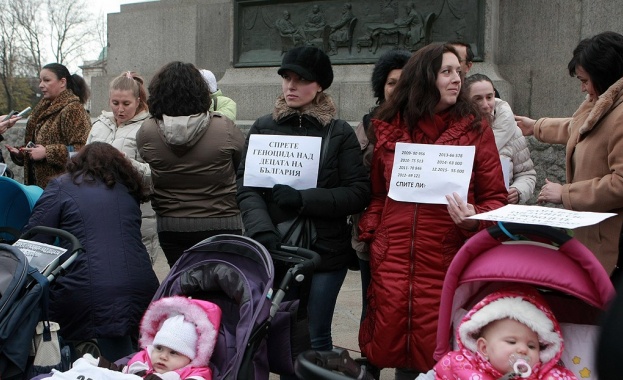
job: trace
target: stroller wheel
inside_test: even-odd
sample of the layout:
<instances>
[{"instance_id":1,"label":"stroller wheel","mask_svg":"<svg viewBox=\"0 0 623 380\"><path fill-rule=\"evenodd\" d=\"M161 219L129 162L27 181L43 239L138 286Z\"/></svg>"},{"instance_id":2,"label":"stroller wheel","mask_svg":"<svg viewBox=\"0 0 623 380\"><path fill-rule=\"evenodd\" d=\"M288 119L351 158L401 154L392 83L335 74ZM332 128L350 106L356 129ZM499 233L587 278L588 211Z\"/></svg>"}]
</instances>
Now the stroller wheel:
<instances>
[{"instance_id":1,"label":"stroller wheel","mask_svg":"<svg viewBox=\"0 0 623 380\"><path fill-rule=\"evenodd\" d=\"M100 351L98 346L95 340L89 340L80 342L75 345L75 350L78 357L82 357L83 355L88 353L92 355L93 357L98 358L100 355Z\"/></svg>"}]
</instances>

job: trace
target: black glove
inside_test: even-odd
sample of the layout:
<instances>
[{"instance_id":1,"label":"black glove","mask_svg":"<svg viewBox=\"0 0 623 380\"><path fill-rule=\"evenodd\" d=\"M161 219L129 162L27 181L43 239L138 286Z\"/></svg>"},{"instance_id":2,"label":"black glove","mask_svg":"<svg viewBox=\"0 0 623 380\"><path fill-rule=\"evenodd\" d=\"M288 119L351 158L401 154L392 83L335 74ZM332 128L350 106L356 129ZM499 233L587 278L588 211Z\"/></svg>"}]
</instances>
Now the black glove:
<instances>
[{"instance_id":1,"label":"black glove","mask_svg":"<svg viewBox=\"0 0 623 380\"><path fill-rule=\"evenodd\" d=\"M278 235L273 232L262 232L252 238L264 246L269 251L273 250L277 250L280 242Z\"/></svg>"},{"instance_id":2,"label":"black glove","mask_svg":"<svg viewBox=\"0 0 623 380\"><path fill-rule=\"evenodd\" d=\"M289 208L296 209L300 208L303 204L301 193L293 188L287 185L276 184L273 188L272 193L272 198L280 207L285 208Z\"/></svg>"}]
</instances>

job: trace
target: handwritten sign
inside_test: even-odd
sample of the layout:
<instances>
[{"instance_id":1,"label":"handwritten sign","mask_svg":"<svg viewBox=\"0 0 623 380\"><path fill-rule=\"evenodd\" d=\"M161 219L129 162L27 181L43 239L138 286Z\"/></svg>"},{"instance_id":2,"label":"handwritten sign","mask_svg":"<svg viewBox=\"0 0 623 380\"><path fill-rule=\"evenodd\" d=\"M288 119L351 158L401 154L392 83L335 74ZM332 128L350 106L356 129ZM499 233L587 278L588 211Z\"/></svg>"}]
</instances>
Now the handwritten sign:
<instances>
[{"instance_id":1,"label":"handwritten sign","mask_svg":"<svg viewBox=\"0 0 623 380\"><path fill-rule=\"evenodd\" d=\"M475 153L475 146L438 145L424 144L397 143L396 148L388 197L398 201L438 204L448 204L445 196L457 192L466 202Z\"/></svg>"},{"instance_id":2,"label":"handwritten sign","mask_svg":"<svg viewBox=\"0 0 623 380\"><path fill-rule=\"evenodd\" d=\"M474 215L468 218L483 220L508 222L556 227L573 229L574 228L596 224L608 218L617 215L613 213L582 212L557 208L540 206L520 205L509 204L498 209L483 213Z\"/></svg>"},{"instance_id":3,"label":"handwritten sign","mask_svg":"<svg viewBox=\"0 0 623 380\"><path fill-rule=\"evenodd\" d=\"M322 139L318 137L279 135L270 135L254 134L250 136L245 164L244 185L251 187L260 187L271 188L276 184L284 184L289 185L298 190L302 190L317 187L320 149Z\"/></svg>"}]
</instances>

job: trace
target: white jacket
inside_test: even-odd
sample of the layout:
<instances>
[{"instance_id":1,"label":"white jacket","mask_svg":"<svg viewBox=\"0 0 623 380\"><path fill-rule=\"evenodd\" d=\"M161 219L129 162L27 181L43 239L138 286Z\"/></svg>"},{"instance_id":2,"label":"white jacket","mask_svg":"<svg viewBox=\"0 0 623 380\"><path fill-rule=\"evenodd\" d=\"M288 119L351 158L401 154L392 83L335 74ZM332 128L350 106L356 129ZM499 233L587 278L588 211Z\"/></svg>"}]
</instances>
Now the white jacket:
<instances>
[{"instance_id":1,"label":"white jacket","mask_svg":"<svg viewBox=\"0 0 623 380\"><path fill-rule=\"evenodd\" d=\"M145 185L151 187L151 173L149 165L143 161L138 152L136 141L136 134L141 126L143 121L149 117L149 113L146 111L141 112L128 121L118 127L117 126L112 112L104 111L93 124L87 140L87 144L94 142L104 142L110 144L125 154L142 176Z\"/></svg>"},{"instance_id":2,"label":"white jacket","mask_svg":"<svg viewBox=\"0 0 623 380\"><path fill-rule=\"evenodd\" d=\"M512 110L507 102L497 98L495 100L494 120L492 127L494 134L497 148L500 155L507 157L511 160L510 187L516 188L519 193L519 203L524 203L532 197L536 183L536 173L526 141L520 129L517 125Z\"/></svg>"}]
</instances>

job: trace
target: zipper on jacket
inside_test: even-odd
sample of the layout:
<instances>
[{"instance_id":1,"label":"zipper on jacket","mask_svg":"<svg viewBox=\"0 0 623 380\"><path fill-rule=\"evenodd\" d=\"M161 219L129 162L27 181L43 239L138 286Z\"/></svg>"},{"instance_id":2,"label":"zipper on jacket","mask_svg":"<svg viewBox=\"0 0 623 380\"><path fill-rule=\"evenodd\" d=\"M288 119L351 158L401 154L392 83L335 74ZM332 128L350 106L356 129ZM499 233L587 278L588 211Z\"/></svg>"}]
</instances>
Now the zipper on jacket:
<instances>
[{"instance_id":1,"label":"zipper on jacket","mask_svg":"<svg viewBox=\"0 0 623 380\"><path fill-rule=\"evenodd\" d=\"M409 259L409 274L408 305L407 332L406 346L407 352L408 357L411 357L410 342L412 335L412 310L413 288L413 279L415 263L415 249L414 247L415 243L416 225L416 221L418 210L418 205L416 202L413 215L413 221L411 231L411 243Z\"/></svg>"}]
</instances>

